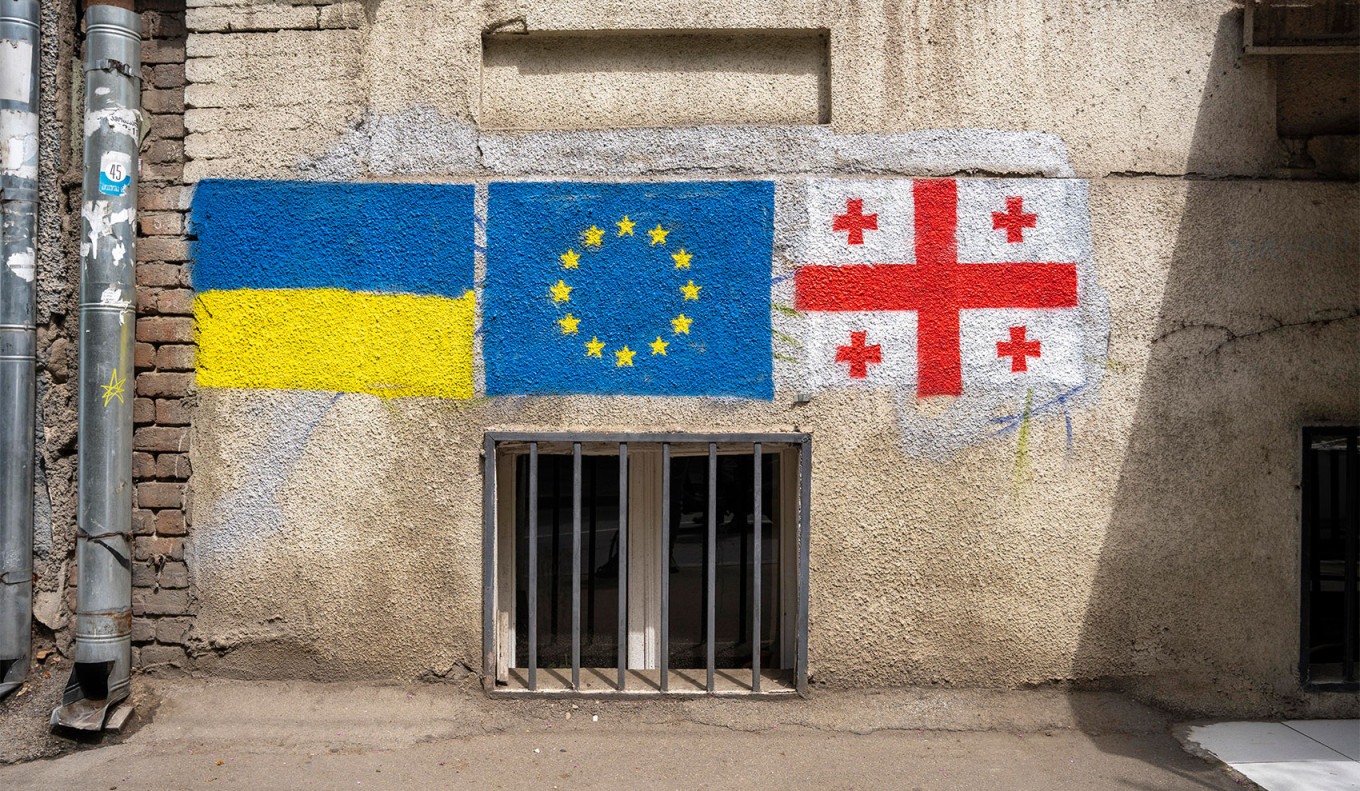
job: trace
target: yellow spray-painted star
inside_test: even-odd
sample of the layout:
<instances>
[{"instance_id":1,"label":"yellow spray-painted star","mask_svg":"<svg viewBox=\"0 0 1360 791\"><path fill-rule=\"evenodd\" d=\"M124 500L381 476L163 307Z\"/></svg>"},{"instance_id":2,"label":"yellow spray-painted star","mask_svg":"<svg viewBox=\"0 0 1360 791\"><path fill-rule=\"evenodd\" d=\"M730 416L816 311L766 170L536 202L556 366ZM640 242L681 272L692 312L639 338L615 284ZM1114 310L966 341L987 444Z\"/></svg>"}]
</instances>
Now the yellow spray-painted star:
<instances>
[{"instance_id":1,"label":"yellow spray-painted star","mask_svg":"<svg viewBox=\"0 0 1360 791\"><path fill-rule=\"evenodd\" d=\"M591 228L584 232L585 245L601 246L602 242L602 237L605 232L592 224Z\"/></svg>"},{"instance_id":2,"label":"yellow spray-painted star","mask_svg":"<svg viewBox=\"0 0 1360 791\"><path fill-rule=\"evenodd\" d=\"M603 348L607 345L603 342L599 342L597 337L592 337L592 341L585 343L587 350L586 357L592 357L601 358Z\"/></svg>"},{"instance_id":3,"label":"yellow spray-painted star","mask_svg":"<svg viewBox=\"0 0 1360 791\"><path fill-rule=\"evenodd\" d=\"M570 249L559 257L563 264L563 267L569 269L577 269L580 256L571 249Z\"/></svg>"},{"instance_id":4,"label":"yellow spray-painted star","mask_svg":"<svg viewBox=\"0 0 1360 791\"><path fill-rule=\"evenodd\" d=\"M615 224L619 227L618 236L633 236L634 234L633 230L636 223L630 220L626 214L625 217L620 221Z\"/></svg>"},{"instance_id":5,"label":"yellow spray-painted star","mask_svg":"<svg viewBox=\"0 0 1360 791\"><path fill-rule=\"evenodd\" d=\"M104 391L103 398L103 406L108 407L110 399L116 397L120 403L124 402L123 395L126 378L119 379L115 368L111 375L110 384L102 386Z\"/></svg>"},{"instance_id":6,"label":"yellow spray-painted star","mask_svg":"<svg viewBox=\"0 0 1360 791\"><path fill-rule=\"evenodd\" d=\"M694 285L692 279L686 285L679 288L683 292L685 300L697 300L699 297L699 290L703 287Z\"/></svg>"},{"instance_id":7,"label":"yellow spray-painted star","mask_svg":"<svg viewBox=\"0 0 1360 791\"><path fill-rule=\"evenodd\" d=\"M652 355L658 355L666 356L666 349L669 344L657 336L656 340L650 344L651 351Z\"/></svg>"},{"instance_id":8,"label":"yellow spray-painted star","mask_svg":"<svg viewBox=\"0 0 1360 791\"><path fill-rule=\"evenodd\" d=\"M626 345L621 349L616 351L616 367L633 367L633 358L636 352L629 349Z\"/></svg>"},{"instance_id":9,"label":"yellow spray-painted star","mask_svg":"<svg viewBox=\"0 0 1360 791\"><path fill-rule=\"evenodd\" d=\"M569 312L564 318L558 320L557 322L561 327L562 334L576 334L580 320L576 318Z\"/></svg>"},{"instance_id":10,"label":"yellow spray-painted star","mask_svg":"<svg viewBox=\"0 0 1360 791\"><path fill-rule=\"evenodd\" d=\"M690 269L690 262L693 256L689 254L682 248L679 252L671 256L675 262L675 269Z\"/></svg>"},{"instance_id":11,"label":"yellow spray-painted star","mask_svg":"<svg viewBox=\"0 0 1360 791\"><path fill-rule=\"evenodd\" d=\"M683 313L671 320L673 328L673 332L679 334L679 333L688 334L692 323L692 319L688 318Z\"/></svg>"},{"instance_id":12,"label":"yellow spray-painted star","mask_svg":"<svg viewBox=\"0 0 1360 791\"><path fill-rule=\"evenodd\" d=\"M558 283L550 287L550 292L554 303L569 301L572 287L568 286L560 279Z\"/></svg>"},{"instance_id":13,"label":"yellow spray-painted star","mask_svg":"<svg viewBox=\"0 0 1360 791\"><path fill-rule=\"evenodd\" d=\"M666 230L663 230L660 224L656 228L648 231L651 237L651 245L662 244L663 246L666 242L666 235L670 232Z\"/></svg>"}]
</instances>

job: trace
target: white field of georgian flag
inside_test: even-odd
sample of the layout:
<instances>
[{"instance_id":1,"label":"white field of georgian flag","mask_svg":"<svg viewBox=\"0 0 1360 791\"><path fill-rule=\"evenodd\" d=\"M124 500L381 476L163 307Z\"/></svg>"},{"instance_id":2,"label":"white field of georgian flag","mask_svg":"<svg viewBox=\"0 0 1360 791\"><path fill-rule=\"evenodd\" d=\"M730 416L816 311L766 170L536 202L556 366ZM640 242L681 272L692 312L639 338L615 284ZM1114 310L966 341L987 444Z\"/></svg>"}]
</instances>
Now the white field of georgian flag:
<instances>
[{"instance_id":1,"label":"white field of georgian flag","mask_svg":"<svg viewBox=\"0 0 1360 791\"><path fill-rule=\"evenodd\" d=\"M1069 179L821 179L791 188L800 193L785 204L799 215L789 226L799 229L786 253L794 268L791 299L798 319L780 322L777 329L800 342L798 387L807 392L856 387L892 389L903 406L905 435L950 449L1006 427L1006 411L1028 403L1035 418L1046 412L1065 414L1101 377L1109 334L1108 302L1096 283L1086 181ZM939 397L952 399L948 408L924 419L914 402Z\"/></svg>"}]
</instances>

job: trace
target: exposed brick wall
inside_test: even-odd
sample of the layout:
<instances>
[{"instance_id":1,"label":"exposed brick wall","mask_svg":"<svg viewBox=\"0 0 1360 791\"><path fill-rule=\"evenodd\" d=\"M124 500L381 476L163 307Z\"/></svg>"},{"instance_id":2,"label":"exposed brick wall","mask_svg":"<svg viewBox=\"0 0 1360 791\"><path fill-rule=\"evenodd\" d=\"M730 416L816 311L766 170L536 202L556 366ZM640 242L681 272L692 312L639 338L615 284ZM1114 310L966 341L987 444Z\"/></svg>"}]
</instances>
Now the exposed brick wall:
<instances>
[{"instance_id":1,"label":"exposed brick wall","mask_svg":"<svg viewBox=\"0 0 1360 791\"><path fill-rule=\"evenodd\" d=\"M184 547L191 520L188 501L190 417L192 413L195 361L193 299L188 273L189 243L186 230L191 188L184 182L185 0L142 0L142 106L151 128L143 144L139 204L137 252L136 397L134 401L134 476L133 664L149 671L180 670L191 663L184 648L192 624L193 602L189 593Z\"/></svg>"}]
</instances>

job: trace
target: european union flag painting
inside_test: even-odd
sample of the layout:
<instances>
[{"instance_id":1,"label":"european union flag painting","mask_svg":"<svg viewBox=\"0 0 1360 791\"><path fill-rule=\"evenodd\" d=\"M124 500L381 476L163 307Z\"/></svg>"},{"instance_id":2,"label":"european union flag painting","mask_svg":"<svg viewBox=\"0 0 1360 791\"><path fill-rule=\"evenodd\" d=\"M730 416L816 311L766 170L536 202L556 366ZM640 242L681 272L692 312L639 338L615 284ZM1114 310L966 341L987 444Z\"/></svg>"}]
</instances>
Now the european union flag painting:
<instances>
[{"instance_id":1,"label":"european union flag painting","mask_svg":"<svg viewBox=\"0 0 1360 791\"><path fill-rule=\"evenodd\" d=\"M567 183L494 183L489 186L487 276L484 289L484 349L488 395L529 394L622 394L772 398L770 300L773 184L767 181L631 184Z\"/></svg>"}]
</instances>

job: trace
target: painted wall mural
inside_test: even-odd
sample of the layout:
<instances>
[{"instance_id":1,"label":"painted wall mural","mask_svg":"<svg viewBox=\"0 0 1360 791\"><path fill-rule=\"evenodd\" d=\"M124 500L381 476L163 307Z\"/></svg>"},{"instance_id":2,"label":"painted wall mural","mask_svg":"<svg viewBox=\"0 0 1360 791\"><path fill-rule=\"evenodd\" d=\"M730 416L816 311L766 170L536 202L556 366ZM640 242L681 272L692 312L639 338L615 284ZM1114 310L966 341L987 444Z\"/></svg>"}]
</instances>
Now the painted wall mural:
<instances>
[{"instance_id":1,"label":"painted wall mural","mask_svg":"<svg viewBox=\"0 0 1360 791\"><path fill-rule=\"evenodd\" d=\"M200 385L302 389L462 398L474 396L474 336L480 333L486 396L571 394L772 398L776 388L809 394L848 387L892 391L908 447L947 451L1045 414L1064 415L1092 395L1104 368L1109 332L1108 302L1096 283L1086 182L1072 179L828 179L779 181L628 183L490 183L484 219L475 216L472 185L205 181L194 200ZM484 222L487 242L479 306L474 300L474 226Z\"/></svg>"},{"instance_id":2,"label":"painted wall mural","mask_svg":"<svg viewBox=\"0 0 1360 791\"><path fill-rule=\"evenodd\" d=\"M393 184L346 184L252 181L202 181L193 201L195 313L198 330L198 383L203 386L303 389L369 393L387 397L420 395L467 399L473 396L474 270L474 189L467 185Z\"/></svg>"},{"instance_id":3,"label":"painted wall mural","mask_svg":"<svg viewBox=\"0 0 1360 791\"><path fill-rule=\"evenodd\" d=\"M773 224L773 183L753 181L649 184L499 183L489 185L487 279L483 295L487 395L568 393L772 397L769 283Z\"/></svg>"},{"instance_id":4,"label":"painted wall mural","mask_svg":"<svg viewBox=\"0 0 1360 791\"><path fill-rule=\"evenodd\" d=\"M791 300L798 313L778 321L782 335L799 340L797 385L812 391L850 387L889 388L899 396L904 433L919 447L952 448L991 431L1010 431L1025 417L1044 411L1066 411L1101 378L1109 335L1108 302L1096 284L1086 182L1068 179L977 180L933 179L852 180L830 179L803 181L799 191L801 230L788 251L796 266ZM946 403L924 420L917 402L947 396ZM1010 405L1028 405L1023 416L997 412Z\"/></svg>"}]
</instances>

